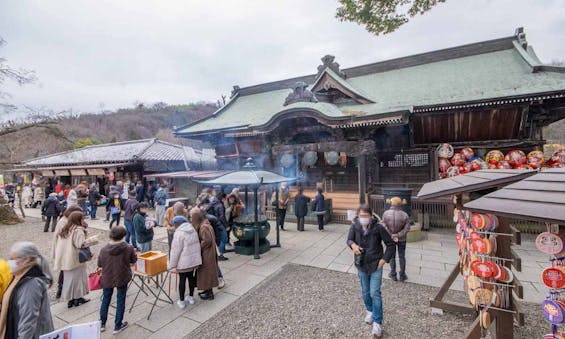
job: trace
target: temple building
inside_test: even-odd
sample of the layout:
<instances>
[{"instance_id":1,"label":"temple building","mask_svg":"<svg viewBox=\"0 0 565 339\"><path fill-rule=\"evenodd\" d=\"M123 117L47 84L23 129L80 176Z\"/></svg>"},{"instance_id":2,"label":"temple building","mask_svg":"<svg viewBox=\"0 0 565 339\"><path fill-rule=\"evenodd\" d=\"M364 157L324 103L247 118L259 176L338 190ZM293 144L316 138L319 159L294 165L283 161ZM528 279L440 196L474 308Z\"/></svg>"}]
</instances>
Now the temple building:
<instances>
[{"instance_id":1,"label":"temple building","mask_svg":"<svg viewBox=\"0 0 565 339\"><path fill-rule=\"evenodd\" d=\"M219 170L239 169L247 157L254 157L257 163L264 168L295 177L304 185L311 188L321 184L328 193L351 193L354 200L365 201L368 193L380 194L383 188L398 187L418 188L425 183L437 179L437 160L436 149L440 143L449 143L455 147L470 146L482 158L490 149L531 151L544 145L542 128L565 117L565 67L544 65L526 41L523 29L519 28L512 36L343 69L331 55L324 56L315 74L246 87L234 86L230 101L209 117L175 129L176 136L209 142L214 144ZM347 199L352 207L357 203Z\"/></svg>"}]
</instances>

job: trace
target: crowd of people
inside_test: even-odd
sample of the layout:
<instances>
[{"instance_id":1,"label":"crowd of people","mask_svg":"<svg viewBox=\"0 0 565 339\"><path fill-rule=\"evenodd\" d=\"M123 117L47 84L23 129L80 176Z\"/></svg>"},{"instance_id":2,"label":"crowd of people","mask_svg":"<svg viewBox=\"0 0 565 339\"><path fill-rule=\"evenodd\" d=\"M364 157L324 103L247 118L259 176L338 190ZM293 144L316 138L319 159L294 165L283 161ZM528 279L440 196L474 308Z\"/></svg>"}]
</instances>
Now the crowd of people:
<instances>
[{"instance_id":1,"label":"crowd of people","mask_svg":"<svg viewBox=\"0 0 565 339\"><path fill-rule=\"evenodd\" d=\"M128 285L132 278L131 266L137 261L137 255L151 250L155 226L166 227L169 249L168 268L171 273L178 275L178 307L182 309L195 302L195 291L202 300L214 300L213 288L222 288L226 285L218 261L226 260L225 251L230 242L229 236L234 220L243 212L244 206L237 188L229 194L218 193L212 188L204 189L196 200L194 206L185 206L181 201L157 212L163 199L168 200L166 185L161 186L155 193L152 206L145 201L143 192L137 185L124 193L127 186L119 182L110 188L106 208L110 222L109 240L96 256L97 270L101 275L102 301L100 307L101 330L105 332L110 302L115 289L118 294L113 333L119 333L129 326L124 320L125 306ZM42 204L45 219L44 232L50 226L53 233L52 253L53 271L59 273L55 280L47 260L32 242L18 242L12 246L7 262L0 260L0 338L34 338L53 330L47 289L57 281L56 298L66 301L68 308L78 307L91 301L85 297L89 294L87 263L95 257L89 248L100 241L97 236L90 236L86 217L96 218L88 208L88 202L104 199L95 186L82 183L62 193L65 199L59 199L60 193L51 192ZM363 300L366 310L365 322L373 325L372 335L381 335L383 319L381 289L383 266L390 262L392 280L406 281L405 264L406 235L410 227L408 215L402 211L400 198L391 198L391 208L384 213L382 220L374 216L370 207L363 205L359 208L349 230L347 244L353 252L360 282ZM281 185L272 202L277 211L277 227L284 229L284 214L291 198L287 185ZM307 204L311 201L300 188L294 199L298 231L304 231L304 219L308 212ZM320 188L310 210L318 216L319 230L323 230L325 208L323 192ZM395 256L397 250L400 264L397 277ZM156 218L149 215L150 206L156 210ZM124 216L124 226L119 225L122 212Z\"/></svg>"}]
</instances>

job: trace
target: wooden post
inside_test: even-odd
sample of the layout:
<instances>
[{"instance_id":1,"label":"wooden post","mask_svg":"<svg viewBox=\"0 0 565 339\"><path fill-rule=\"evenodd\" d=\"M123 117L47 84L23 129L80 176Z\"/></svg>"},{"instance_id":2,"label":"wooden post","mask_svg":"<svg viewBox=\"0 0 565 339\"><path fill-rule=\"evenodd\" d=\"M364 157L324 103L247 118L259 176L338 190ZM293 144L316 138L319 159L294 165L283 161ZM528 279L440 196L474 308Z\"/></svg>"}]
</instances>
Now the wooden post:
<instances>
[{"instance_id":1,"label":"wooden post","mask_svg":"<svg viewBox=\"0 0 565 339\"><path fill-rule=\"evenodd\" d=\"M508 312L497 312L495 313L490 313L494 315L495 335L492 337L497 338L514 339L513 330L513 314ZM496 257L503 258L512 259L511 243L512 241L511 237L503 236L499 236L497 239L497 248ZM507 219L499 216L499 225L496 232L511 234L512 232ZM512 310L514 309L513 300L513 293L512 288L509 288L509 302L508 309ZM504 265L511 269L511 262L505 262Z\"/></svg>"},{"instance_id":2,"label":"wooden post","mask_svg":"<svg viewBox=\"0 0 565 339\"><path fill-rule=\"evenodd\" d=\"M359 198L359 203L361 204L365 204L366 202L366 197L365 199L366 191L366 159L365 155L360 155L357 158L358 172L358 176Z\"/></svg>"}]
</instances>

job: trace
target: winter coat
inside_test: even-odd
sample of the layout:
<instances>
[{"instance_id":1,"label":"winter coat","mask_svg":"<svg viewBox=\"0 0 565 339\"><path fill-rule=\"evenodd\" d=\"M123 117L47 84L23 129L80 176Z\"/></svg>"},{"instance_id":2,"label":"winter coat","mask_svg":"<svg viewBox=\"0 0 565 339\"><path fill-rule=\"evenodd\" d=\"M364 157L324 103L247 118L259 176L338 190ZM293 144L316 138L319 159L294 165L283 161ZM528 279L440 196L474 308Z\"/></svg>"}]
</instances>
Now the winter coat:
<instances>
[{"instance_id":1,"label":"winter coat","mask_svg":"<svg viewBox=\"0 0 565 339\"><path fill-rule=\"evenodd\" d=\"M42 206L42 214L46 216L50 216L50 217L59 215L61 211L61 207L59 201L56 197L50 197L45 200L45 201Z\"/></svg>"},{"instance_id":2,"label":"winter coat","mask_svg":"<svg viewBox=\"0 0 565 339\"><path fill-rule=\"evenodd\" d=\"M165 214L163 219L163 223L165 227L173 226L173 222L172 222L175 216L174 209L173 207L170 207L166 209ZM183 211L182 216L184 216L187 220L189 219L189 215L187 209L184 208Z\"/></svg>"},{"instance_id":3,"label":"winter coat","mask_svg":"<svg viewBox=\"0 0 565 339\"><path fill-rule=\"evenodd\" d=\"M145 190L143 185L136 185L135 189L136 191L136 199L138 202L142 202L144 199Z\"/></svg>"},{"instance_id":4,"label":"winter coat","mask_svg":"<svg viewBox=\"0 0 565 339\"><path fill-rule=\"evenodd\" d=\"M28 270L18 282L13 291L9 300L3 301L9 303L7 317L5 339L10 339L37 338L41 335L46 334L53 331L54 329L50 307L50 303L48 291L49 278L44 275L39 266L35 265Z\"/></svg>"},{"instance_id":5,"label":"winter coat","mask_svg":"<svg viewBox=\"0 0 565 339\"><path fill-rule=\"evenodd\" d=\"M170 268L175 268L180 272L192 271L193 270L202 264L202 260L200 243L197 231L194 228L189 222L185 222L176 229L171 246L169 264Z\"/></svg>"},{"instance_id":6,"label":"winter coat","mask_svg":"<svg viewBox=\"0 0 565 339\"><path fill-rule=\"evenodd\" d=\"M209 207L207 209L206 213L214 216L219 220L222 225L226 226L227 224L225 208L223 204L223 202L219 201L216 197L212 197Z\"/></svg>"},{"instance_id":7,"label":"winter coat","mask_svg":"<svg viewBox=\"0 0 565 339\"><path fill-rule=\"evenodd\" d=\"M56 233L58 237L56 241L55 256L53 264L54 271L64 270L62 271L72 270L84 264L79 262L78 255L80 248L89 246L86 239L86 229L81 225L74 225L66 238L60 237L60 231Z\"/></svg>"},{"instance_id":8,"label":"winter coat","mask_svg":"<svg viewBox=\"0 0 565 339\"><path fill-rule=\"evenodd\" d=\"M89 194L88 187L82 184L78 184L75 189L77 196L77 200L80 201L86 201L88 198Z\"/></svg>"},{"instance_id":9,"label":"winter coat","mask_svg":"<svg viewBox=\"0 0 565 339\"><path fill-rule=\"evenodd\" d=\"M319 193L318 193L315 198L312 204L312 211L315 212L321 212L325 211L325 199L323 194Z\"/></svg>"},{"instance_id":10,"label":"winter coat","mask_svg":"<svg viewBox=\"0 0 565 339\"><path fill-rule=\"evenodd\" d=\"M110 288L126 286L132 278L131 265L136 262L137 258L133 247L127 243L123 242L111 242L103 247L100 251L97 262L97 264L102 270L101 284L103 288Z\"/></svg>"},{"instance_id":11,"label":"winter coat","mask_svg":"<svg viewBox=\"0 0 565 339\"><path fill-rule=\"evenodd\" d=\"M127 221L133 221L133 218L136 210L139 203L138 200L134 199L135 198L130 198L125 202L124 207L124 219Z\"/></svg>"},{"instance_id":12,"label":"winter coat","mask_svg":"<svg viewBox=\"0 0 565 339\"><path fill-rule=\"evenodd\" d=\"M43 188L39 187L36 187L34 190L34 202L42 202L45 198L45 196Z\"/></svg>"},{"instance_id":13,"label":"winter coat","mask_svg":"<svg viewBox=\"0 0 565 339\"><path fill-rule=\"evenodd\" d=\"M210 223L205 219L197 228L201 250L202 264L197 273L197 286L199 290L208 290L218 286L219 282L218 277L217 254L216 249L214 232Z\"/></svg>"},{"instance_id":14,"label":"winter coat","mask_svg":"<svg viewBox=\"0 0 565 339\"><path fill-rule=\"evenodd\" d=\"M218 218L217 219L214 215L208 214L204 215L214 230L215 242L217 246L219 246L222 233L224 229Z\"/></svg>"},{"instance_id":15,"label":"winter coat","mask_svg":"<svg viewBox=\"0 0 565 339\"><path fill-rule=\"evenodd\" d=\"M298 218L302 218L306 216L308 213L308 209L307 205L311 200L310 198L302 194L298 194L294 199L295 205L295 214Z\"/></svg>"},{"instance_id":16,"label":"winter coat","mask_svg":"<svg viewBox=\"0 0 565 339\"><path fill-rule=\"evenodd\" d=\"M158 189L154 196L154 201L159 205L166 205L166 201L168 198L168 192L162 187Z\"/></svg>"},{"instance_id":17,"label":"winter coat","mask_svg":"<svg viewBox=\"0 0 565 339\"><path fill-rule=\"evenodd\" d=\"M68 208L70 206L78 205L78 201L77 192L73 189L72 188L69 192L69 193L66 200L67 200L67 204Z\"/></svg>"},{"instance_id":18,"label":"winter coat","mask_svg":"<svg viewBox=\"0 0 565 339\"><path fill-rule=\"evenodd\" d=\"M391 206L390 209L384 212L382 217L382 221L384 225L387 229L391 235L397 234L399 241L406 241L406 236L410 229L410 222L408 214L399 208L395 206Z\"/></svg>"},{"instance_id":19,"label":"winter coat","mask_svg":"<svg viewBox=\"0 0 565 339\"><path fill-rule=\"evenodd\" d=\"M145 223L146 215L139 213L135 213L133 220L134 229L136 233L137 241L139 243L144 243L149 242L153 240L154 233L153 228L148 229L145 227Z\"/></svg>"},{"instance_id":20,"label":"winter coat","mask_svg":"<svg viewBox=\"0 0 565 339\"><path fill-rule=\"evenodd\" d=\"M118 207L121 212L123 204L123 203L121 198L117 198L118 202L117 206L116 203L116 199L112 197L113 198L108 198L108 201L106 205L106 211L111 211L111 207Z\"/></svg>"},{"instance_id":21,"label":"winter coat","mask_svg":"<svg viewBox=\"0 0 565 339\"><path fill-rule=\"evenodd\" d=\"M372 218L366 230L363 227L359 222L359 218L356 216L349 230L347 244L350 248L353 243L355 243L363 249L363 259L361 265L356 264L356 268L360 271L370 274L377 270L378 263L382 258L388 263L395 252L396 248L394 243L389 233L383 225L379 224L375 218ZM386 249L383 254L382 242L386 245Z\"/></svg>"},{"instance_id":22,"label":"winter coat","mask_svg":"<svg viewBox=\"0 0 565 339\"><path fill-rule=\"evenodd\" d=\"M98 201L103 197L101 195L96 188L91 188L88 195L88 199L91 206L96 206Z\"/></svg>"},{"instance_id":23,"label":"winter coat","mask_svg":"<svg viewBox=\"0 0 565 339\"><path fill-rule=\"evenodd\" d=\"M33 196L31 187L27 186L24 186L22 190L22 203L25 205L31 205L32 201L32 196Z\"/></svg>"},{"instance_id":24,"label":"winter coat","mask_svg":"<svg viewBox=\"0 0 565 339\"><path fill-rule=\"evenodd\" d=\"M277 208L280 209L287 209L288 204L290 200L290 192L288 188L284 189L280 188L279 191Z\"/></svg>"}]
</instances>

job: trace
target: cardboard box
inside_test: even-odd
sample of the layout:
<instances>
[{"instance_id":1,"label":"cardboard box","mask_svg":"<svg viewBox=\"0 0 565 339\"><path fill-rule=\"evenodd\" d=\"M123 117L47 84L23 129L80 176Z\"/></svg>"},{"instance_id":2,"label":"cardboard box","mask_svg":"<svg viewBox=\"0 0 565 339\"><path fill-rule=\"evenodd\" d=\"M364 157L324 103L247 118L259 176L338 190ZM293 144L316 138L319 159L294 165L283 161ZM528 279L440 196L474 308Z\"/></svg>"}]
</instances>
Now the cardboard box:
<instances>
[{"instance_id":1,"label":"cardboard box","mask_svg":"<svg viewBox=\"0 0 565 339\"><path fill-rule=\"evenodd\" d=\"M163 272L167 270L167 254L157 251L149 251L141 254L138 254L138 258L134 268L136 271L150 275L155 275Z\"/></svg>"}]
</instances>

